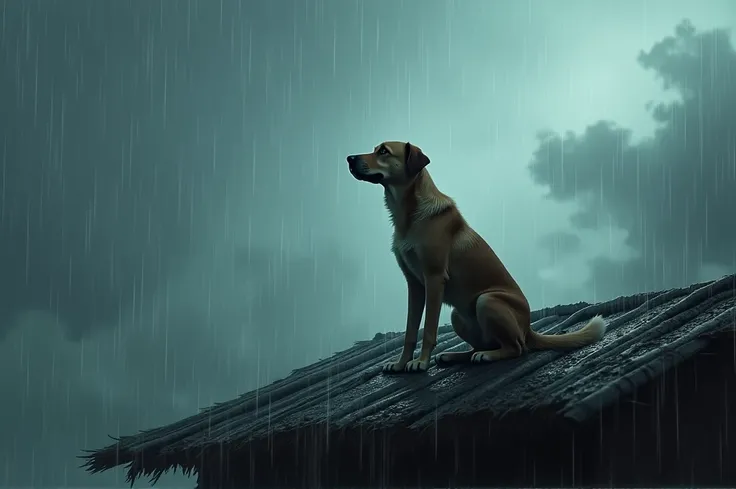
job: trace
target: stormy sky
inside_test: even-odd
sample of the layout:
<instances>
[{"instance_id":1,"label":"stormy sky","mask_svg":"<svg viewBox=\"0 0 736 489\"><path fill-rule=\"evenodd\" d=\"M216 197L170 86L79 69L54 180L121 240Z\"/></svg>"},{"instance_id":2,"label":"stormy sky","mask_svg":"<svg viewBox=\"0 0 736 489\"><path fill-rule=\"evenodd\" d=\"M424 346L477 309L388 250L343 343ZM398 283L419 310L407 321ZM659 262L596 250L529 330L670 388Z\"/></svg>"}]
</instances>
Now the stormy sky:
<instances>
[{"instance_id":1,"label":"stormy sky","mask_svg":"<svg viewBox=\"0 0 736 489\"><path fill-rule=\"evenodd\" d=\"M731 0L521 1L469 0L312 0L237 1L0 0L0 369L0 487L121 486L121 470L90 477L77 468L79 450L107 445L109 438L166 423L279 378L290 371L379 332L402 330L405 318L405 285L389 251L390 231L379 188L355 181L346 170L345 155L368 150L382 140L410 140L432 158L429 169L439 187L454 198L467 219L490 243L520 283L535 308L680 285L734 271L736 267L736 196L736 53L732 29L736 29L736 4ZM161 485L182 485L180 476L168 476Z\"/></svg>"}]
</instances>

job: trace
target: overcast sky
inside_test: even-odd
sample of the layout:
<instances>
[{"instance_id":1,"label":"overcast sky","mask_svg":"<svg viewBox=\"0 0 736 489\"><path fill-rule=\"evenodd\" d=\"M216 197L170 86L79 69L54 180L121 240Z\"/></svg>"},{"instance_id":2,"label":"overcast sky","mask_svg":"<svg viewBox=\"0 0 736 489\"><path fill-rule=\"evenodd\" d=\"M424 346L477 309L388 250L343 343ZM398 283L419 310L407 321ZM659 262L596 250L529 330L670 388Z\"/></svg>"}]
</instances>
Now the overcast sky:
<instances>
[{"instance_id":1,"label":"overcast sky","mask_svg":"<svg viewBox=\"0 0 736 489\"><path fill-rule=\"evenodd\" d=\"M454 197L468 221L491 244L523 288L534 308L686 284L734 271L736 242L733 220L736 153L733 36L726 29L736 28L734 0L629 0L614 2L575 0L417 0L223 1L0 0L0 126L3 140L0 221L0 385L0 486L121 486L121 470L90 477L77 468L79 450L108 444L107 435L129 434L172 421L286 375L290 371L380 332L402 330L405 319L405 285L389 249L391 232L379 187L356 182L346 169L345 155L369 150L382 140L410 140L432 158L429 169L439 188ZM163 486L182 484L180 476L162 478Z\"/></svg>"}]
</instances>

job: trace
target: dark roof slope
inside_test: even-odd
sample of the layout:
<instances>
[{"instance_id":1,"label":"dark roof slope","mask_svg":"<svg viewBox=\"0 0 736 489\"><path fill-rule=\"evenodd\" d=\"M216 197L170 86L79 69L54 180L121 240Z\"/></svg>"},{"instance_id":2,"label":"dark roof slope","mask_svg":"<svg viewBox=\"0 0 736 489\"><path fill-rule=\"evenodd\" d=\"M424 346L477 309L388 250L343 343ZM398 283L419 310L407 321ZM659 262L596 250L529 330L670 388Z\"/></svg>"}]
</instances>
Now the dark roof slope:
<instances>
[{"instance_id":1,"label":"dark roof slope","mask_svg":"<svg viewBox=\"0 0 736 489\"><path fill-rule=\"evenodd\" d=\"M398 428L420 429L432 425L438 418L483 412L491 417L525 412L565 419L574 422L582 421L616 399L704 348L717 332L733 326L736 316L736 276L732 275L716 281L655 293L640 294L593 305L583 303L549 308L533 312L534 329L550 334L574 330L598 313L605 317L609 330L599 343L572 352L544 351L482 367L462 366L441 369L433 366L426 375L380 375L381 365L398 354L403 342L402 333L379 334L371 341L363 341L332 357L293 372L289 377L233 400L214 405L193 416L167 426L124 437L111 446L85 454L87 471L97 472L128 463L130 481L143 474L157 479L167 469L196 470L198 459L209 449L225 450L240 449L275 435L322 423L331 431L357 427ZM449 326L440 327L437 352L465 348Z\"/></svg>"}]
</instances>

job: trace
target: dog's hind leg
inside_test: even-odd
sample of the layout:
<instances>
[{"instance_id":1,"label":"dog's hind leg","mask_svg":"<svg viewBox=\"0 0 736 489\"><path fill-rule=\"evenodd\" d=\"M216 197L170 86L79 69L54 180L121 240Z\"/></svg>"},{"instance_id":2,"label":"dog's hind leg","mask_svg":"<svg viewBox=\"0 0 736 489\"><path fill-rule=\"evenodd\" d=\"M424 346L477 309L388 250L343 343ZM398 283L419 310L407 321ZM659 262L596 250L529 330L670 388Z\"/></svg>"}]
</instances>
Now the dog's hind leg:
<instances>
[{"instance_id":1,"label":"dog's hind leg","mask_svg":"<svg viewBox=\"0 0 736 489\"><path fill-rule=\"evenodd\" d=\"M451 314L451 323L456 334L467 343L472 346L479 346L482 342L482 336L478 325L473 326L454 308ZM436 363L447 365L470 362L471 358L475 351L475 348L467 351L441 353L436 356Z\"/></svg>"},{"instance_id":2,"label":"dog's hind leg","mask_svg":"<svg viewBox=\"0 0 736 489\"><path fill-rule=\"evenodd\" d=\"M492 337L499 343L500 348L476 351L472 354L471 363L484 363L517 357L523 354L526 348L524 335L519 323L518 317L510 306L504 293L489 292L481 295L476 302L476 314L480 330L484 338L484 343L488 343L488 339Z\"/></svg>"}]
</instances>

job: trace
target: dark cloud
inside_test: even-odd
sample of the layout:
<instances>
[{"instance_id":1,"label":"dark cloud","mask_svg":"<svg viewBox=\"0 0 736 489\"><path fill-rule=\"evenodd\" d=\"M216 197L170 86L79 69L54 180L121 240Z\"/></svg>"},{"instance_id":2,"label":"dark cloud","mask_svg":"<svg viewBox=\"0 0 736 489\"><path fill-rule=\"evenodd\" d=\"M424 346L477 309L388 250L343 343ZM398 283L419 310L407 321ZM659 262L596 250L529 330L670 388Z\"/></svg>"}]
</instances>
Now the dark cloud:
<instances>
[{"instance_id":1,"label":"dark cloud","mask_svg":"<svg viewBox=\"0 0 736 489\"><path fill-rule=\"evenodd\" d=\"M60 2L4 2L0 57L0 147L1 154L0 253L0 336L6 331L15 315L27 309L47 310L58 316L71 338L81 338L93 328L116 326L122 311L133 304L142 315L151 313L151 295L202 246L208 224L222 214L234 174L245 173L243 155L256 152L253 141L261 140L260 147L268 149L272 133L263 120L277 121L269 101L252 96L275 82L261 69L270 54L261 50L250 52L246 40L253 34L265 42L282 33L294 31L282 22L258 22L279 12L257 5L227 2L219 8L201 8L202 3L101 2L85 0L71 4ZM268 172L260 172L259 185L269 185ZM249 204L247 192L241 192L241 205ZM285 63L271 63L273 71Z\"/></svg>"},{"instance_id":2,"label":"dark cloud","mask_svg":"<svg viewBox=\"0 0 736 489\"><path fill-rule=\"evenodd\" d=\"M185 64L177 50L184 38L180 14L164 18L152 4L116 8L109 2L68 4L43 2L6 2L3 11L3 44L0 54L0 82L5 88L0 98L0 131L3 135L3 198L0 216L0 294L2 301L0 321L6 328L16 313L28 309L48 310L60 316L71 337L81 337L92 328L116 324L121 311L134 301L140 309L173 268L182 265L196 244L192 230L203 227L217 203L212 188L221 188L230 171L196 162L212 160L215 121L224 102L221 91L198 91L211 64L205 52L218 50L215 42L204 46L195 29L193 41L204 49L190 52ZM227 146L219 148L222 162L230 161ZM221 143L232 139L232 134L219 133ZM198 118L184 116L190 111L198 113ZM154 20L163 24L152 29Z\"/></svg>"},{"instance_id":3,"label":"dark cloud","mask_svg":"<svg viewBox=\"0 0 736 489\"><path fill-rule=\"evenodd\" d=\"M705 269L733 269L736 263L736 228L734 218L736 207L736 116L736 53L726 30L697 31L689 22L682 22L674 33L638 56L640 66L655 73L665 88L675 90L680 100L652 105L650 113L659 126L653 137L639 142L632 141L632 131L613 122L602 120L586 129L582 134L543 134L530 166L534 181L549 187L549 197L558 201L577 201L579 209L572 224L578 228L608 227L612 223L628 231L627 244L641 255L623 264L602 259L593 262L593 277L599 294L609 295L635 290L655 289L696 281Z\"/></svg>"}]
</instances>

